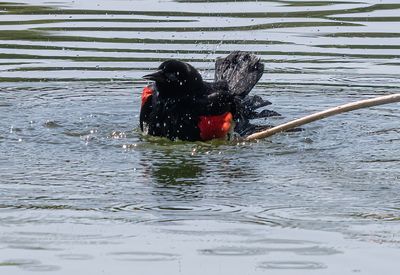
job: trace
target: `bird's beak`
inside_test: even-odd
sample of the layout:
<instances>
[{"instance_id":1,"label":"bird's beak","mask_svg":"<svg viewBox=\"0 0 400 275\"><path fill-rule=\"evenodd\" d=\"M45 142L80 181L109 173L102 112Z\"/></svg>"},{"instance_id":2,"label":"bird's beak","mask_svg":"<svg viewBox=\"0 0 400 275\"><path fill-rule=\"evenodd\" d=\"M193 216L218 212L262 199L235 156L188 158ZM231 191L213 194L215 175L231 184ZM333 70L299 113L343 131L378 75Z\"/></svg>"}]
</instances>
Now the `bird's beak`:
<instances>
[{"instance_id":1,"label":"bird's beak","mask_svg":"<svg viewBox=\"0 0 400 275\"><path fill-rule=\"evenodd\" d=\"M163 73L162 70L159 70L155 72L147 75L145 75L141 78L148 80L155 81L157 82L158 81L163 81L165 78Z\"/></svg>"}]
</instances>

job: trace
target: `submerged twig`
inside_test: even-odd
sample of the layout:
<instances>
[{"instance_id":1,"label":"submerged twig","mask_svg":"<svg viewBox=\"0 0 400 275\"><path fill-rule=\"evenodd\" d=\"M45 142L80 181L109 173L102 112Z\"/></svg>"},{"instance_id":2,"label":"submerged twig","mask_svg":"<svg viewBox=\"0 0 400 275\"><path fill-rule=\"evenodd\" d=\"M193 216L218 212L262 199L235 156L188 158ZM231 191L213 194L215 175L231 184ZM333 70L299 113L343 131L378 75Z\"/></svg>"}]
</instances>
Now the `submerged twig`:
<instances>
[{"instance_id":1,"label":"submerged twig","mask_svg":"<svg viewBox=\"0 0 400 275\"><path fill-rule=\"evenodd\" d=\"M391 103L400 102L400 93L396 94L393 94L355 102L342 105L319 112L285 123L274 127L248 136L245 140L249 141L268 137L278 133L284 132L289 130L300 126L306 124L338 114L364 108L376 106Z\"/></svg>"}]
</instances>

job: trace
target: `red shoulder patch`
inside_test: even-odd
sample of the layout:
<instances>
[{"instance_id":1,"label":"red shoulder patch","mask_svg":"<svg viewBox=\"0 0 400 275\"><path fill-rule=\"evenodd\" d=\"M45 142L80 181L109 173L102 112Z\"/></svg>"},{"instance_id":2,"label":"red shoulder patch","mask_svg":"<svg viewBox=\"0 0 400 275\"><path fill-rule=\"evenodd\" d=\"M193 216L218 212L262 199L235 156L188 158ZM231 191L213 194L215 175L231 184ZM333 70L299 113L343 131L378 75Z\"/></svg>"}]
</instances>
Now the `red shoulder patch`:
<instances>
[{"instance_id":1,"label":"red shoulder patch","mask_svg":"<svg viewBox=\"0 0 400 275\"><path fill-rule=\"evenodd\" d=\"M224 138L230 130L232 126L233 118L232 114L229 111L221 115L209 116L201 116L199 121L198 126L200 130L200 136L203 141L219 138Z\"/></svg>"},{"instance_id":2,"label":"red shoulder patch","mask_svg":"<svg viewBox=\"0 0 400 275\"><path fill-rule=\"evenodd\" d=\"M151 95L152 95L154 91L153 90L151 87L152 86L148 86L144 87L144 88L142 92L141 99L141 106L143 106Z\"/></svg>"}]
</instances>

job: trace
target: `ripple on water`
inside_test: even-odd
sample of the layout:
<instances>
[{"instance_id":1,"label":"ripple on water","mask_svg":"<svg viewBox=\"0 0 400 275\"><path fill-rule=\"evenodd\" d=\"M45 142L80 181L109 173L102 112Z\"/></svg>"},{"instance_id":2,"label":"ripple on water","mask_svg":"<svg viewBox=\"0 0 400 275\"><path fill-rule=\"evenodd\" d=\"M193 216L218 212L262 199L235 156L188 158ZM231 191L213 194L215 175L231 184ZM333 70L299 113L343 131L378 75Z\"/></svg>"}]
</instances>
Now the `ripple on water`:
<instances>
[{"instance_id":1,"label":"ripple on water","mask_svg":"<svg viewBox=\"0 0 400 275\"><path fill-rule=\"evenodd\" d=\"M310 246L309 241L293 240L267 239L269 240L247 240L242 243L246 243L246 245L240 246L224 246L212 248L202 249L198 251L201 255L224 256L240 256L263 255L275 253L288 253L305 256L326 256L343 253L335 248L315 244Z\"/></svg>"},{"instance_id":2,"label":"ripple on water","mask_svg":"<svg viewBox=\"0 0 400 275\"><path fill-rule=\"evenodd\" d=\"M44 127L52 129L50 128L58 128L63 126L59 123L59 122L51 120L48 120L44 122L43 125Z\"/></svg>"},{"instance_id":3,"label":"ripple on water","mask_svg":"<svg viewBox=\"0 0 400 275\"><path fill-rule=\"evenodd\" d=\"M61 267L55 265L51 265L41 264L41 262L37 260L27 259L8 259L10 260L1 261L0 263L0 267L13 266L18 267L24 270L29 271L47 272L59 270L60 268Z\"/></svg>"},{"instance_id":4,"label":"ripple on water","mask_svg":"<svg viewBox=\"0 0 400 275\"><path fill-rule=\"evenodd\" d=\"M44 245L37 245L39 244L32 245L34 244L29 244L23 243L25 244L12 244L8 246L8 248L26 250L33 250L50 251L58 251L63 250L60 248L51 247Z\"/></svg>"},{"instance_id":5,"label":"ripple on water","mask_svg":"<svg viewBox=\"0 0 400 275\"><path fill-rule=\"evenodd\" d=\"M10 260L5 260L0 262L0 267L3 266L17 266L32 265L36 265L40 264L40 261L36 260L28 259L8 259Z\"/></svg>"},{"instance_id":6,"label":"ripple on water","mask_svg":"<svg viewBox=\"0 0 400 275\"><path fill-rule=\"evenodd\" d=\"M180 255L169 253L156 252L132 251L128 251L124 252L113 252L108 254L111 255L117 260L124 261L142 261L151 262L166 261L170 261L177 260L179 256Z\"/></svg>"},{"instance_id":7,"label":"ripple on water","mask_svg":"<svg viewBox=\"0 0 400 275\"><path fill-rule=\"evenodd\" d=\"M296 82L302 85L324 81L326 85L342 83L350 73L356 75L362 70L375 75L383 71L390 74L390 63L383 61L392 60L393 65L398 57L395 38L400 36L392 28L379 32L377 24L392 19L381 12L392 11L394 15L398 4L385 4L379 5L357 1L336 2L308 1L285 2L279 1L226 1L229 5L222 4L217 1L208 1L206 6L190 1L171 1L163 3L157 2L156 12L152 1L130 1L121 5L116 4L111 6L104 1L93 1L82 6L81 1L54 1L41 4L2 3L4 21L0 33L2 56L2 78L8 81L81 80L139 79L145 70L164 59L175 57L188 61L196 61L198 67L209 68L215 57L234 50L244 49L258 52L269 65L271 80L279 84L295 76L294 70L301 70L302 75ZM336 83L328 81L326 70L337 76ZM389 45L382 45L377 37L391 38ZM341 67L337 67L333 62L340 62ZM368 86L372 81L364 81Z\"/></svg>"},{"instance_id":8,"label":"ripple on water","mask_svg":"<svg viewBox=\"0 0 400 275\"><path fill-rule=\"evenodd\" d=\"M212 218L219 217L220 220L235 220L239 217L235 216L243 210L240 206L218 205L211 205L203 204L205 205L190 204L189 201L187 205L174 204L154 205L149 204L147 205L130 204L122 205L116 205L102 210L115 212L118 217L120 217L127 222L132 222L132 214L128 214L131 212L143 218L140 221L141 223L154 224L160 223L165 224L170 224L179 223L186 220L206 220Z\"/></svg>"},{"instance_id":9,"label":"ripple on water","mask_svg":"<svg viewBox=\"0 0 400 275\"><path fill-rule=\"evenodd\" d=\"M70 253L68 254L62 254L56 255L60 258L64 260L70 260L74 261L79 260L79 261L86 260L90 260L94 257L88 254L82 254Z\"/></svg>"},{"instance_id":10,"label":"ripple on water","mask_svg":"<svg viewBox=\"0 0 400 275\"><path fill-rule=\"evenodd\" d=\"M189 214L192 213L198 215L202 213L207 214L207 213L212 214L213 212L222 213L236 213L241 211L243 209L239 206L231 205L209 205L205 204L201 205L192 205L194 204L182 205L177 204L169 205L146 205L130 204L125 205L119 205L113 206L110 210L115 212L122 211L153 211L157 213L169 213L174 214L181 215L185 213Z\"/></svg>"},{"instance_id":11,"label":"ripple on water","mask_svg":"<svg viewBox=\"0 0 400 275\"><path fill-rule=\"evenodd\" d=\"M256 218L276 223L285 226L294 226L311 224L323 226L340 223L347 224L357 224L370 223L374 221L396 221L400 220L400 210L395 208L379 208L357 207L344 207L339 209L336 207L287 207L283 208L276 208L264 211L256 215Z\"/></svg>"},{"instance_id":12,"label":"ripple on water","mask_svg":"<svg viewBox=\"0 0 400 275\"><path fill-rule=\"evenodd\" d=\"M23 269L28 271L43 272L47 272L56 271L60 269L60 267L56 265L48 265L41 264L37 265L25 265L19 266Z\"/></svg>"},{"instance_id":13,"label":"ripple on water","mask_svg":"<svg viewBox=\"0 0 400 275\"><path fill-rule=\"evenodd\" d=\"M303 240L285 239L256 239L254 240L246 240L246 244L254 244L261 245L269 252L286 252L293 253L299 255L330 255L339 254L343 252L332 247L322 246L315 242Z\"/></svg>"},{"instance_id":14,"label":"ripple on water","mask_svg":"<svg viewBox=\"0 0 400 275\"><path fill-rule=\"evenodd\" d=\"M266 249L267 248L257 247L220 247L216 248L208 249L203 249L199 250L199 253L203 255L222 256L249 256L260 255L264 255L268 253Z\"/></svg>"},{"instance_id":15,"label":"ripple on water","mask_svg":"<svg viewBox=\"0 0 400 275\"><path fill-rule=\"evenodd\" d=\"M258 265L259 268L268 269L311 269L309 270L316 269L324 269L328 267L325 264L317 262L307 261L265 261L267 262L263 262Z\"/></svg>"}]
</instances>

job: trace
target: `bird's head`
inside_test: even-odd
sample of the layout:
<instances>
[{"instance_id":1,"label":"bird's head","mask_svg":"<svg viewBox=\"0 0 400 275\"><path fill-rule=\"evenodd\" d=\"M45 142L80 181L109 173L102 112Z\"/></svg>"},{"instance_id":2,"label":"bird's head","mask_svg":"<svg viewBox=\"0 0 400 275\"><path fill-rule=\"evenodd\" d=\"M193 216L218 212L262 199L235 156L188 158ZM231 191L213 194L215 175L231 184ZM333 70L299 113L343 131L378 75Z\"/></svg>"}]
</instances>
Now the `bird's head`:
<instances>
[{"instance_id":1,"label":"bird's head","mask_svg":"<svg viewBox=\"0 0 400 275\"><path fill-rule=\"evenodd\" d=\"M187 63L176 60L169 60L164 62L159 66L157 71L153 73L143 76L143 78L148 80L155 81L156 86L161 96L172 97L179 97L188 95L192 95L202 90L203 86L202 78L200 74L194 67Z\"/></svg>"}]
</instances>

